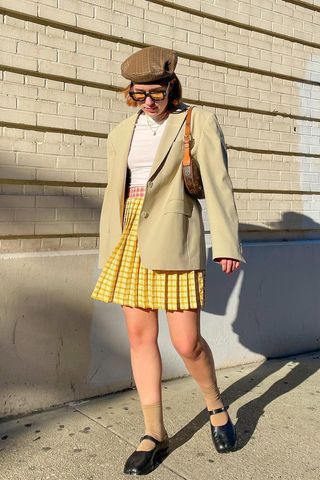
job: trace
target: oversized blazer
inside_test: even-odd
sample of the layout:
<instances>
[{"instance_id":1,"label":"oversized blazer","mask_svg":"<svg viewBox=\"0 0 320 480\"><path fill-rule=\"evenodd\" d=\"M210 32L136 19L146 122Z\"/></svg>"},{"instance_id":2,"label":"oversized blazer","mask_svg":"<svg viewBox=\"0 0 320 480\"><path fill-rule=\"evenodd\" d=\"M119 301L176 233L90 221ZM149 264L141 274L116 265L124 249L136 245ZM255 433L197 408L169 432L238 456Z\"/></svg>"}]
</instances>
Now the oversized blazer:
<instances>
[{"instance_id":1,"label":"oversized blazer","mask_svg":"<svg viewBox=\"0 0 320 480\"><path fill-rule=\"evenodd\" d=\"M174 112L170 113L146 183L146 190L138 222L138 247L141 258L142 265L152 270L189 270L206 268L206 247L201 203L186 192L182 175L182 160L184 152L184 125L188 105L181 103ZM204 188L205 198L212 242L212 260L219 258L231 258L245 262L238 236L238 217L233 195L232 186L227 167L227 153L222 131L216 115L199 107L195 107L192 113L191 130L192 134L191 155L198 163ZM110 133L107 140L107 186L105 190L100 218L99 235L99 269L103 267L119 240L123 229L122 223L125 203L125 191L128 184L128 171L127 161L136 121L142 110L140 109L117 125Z\"/></svg>"}]
</instances>

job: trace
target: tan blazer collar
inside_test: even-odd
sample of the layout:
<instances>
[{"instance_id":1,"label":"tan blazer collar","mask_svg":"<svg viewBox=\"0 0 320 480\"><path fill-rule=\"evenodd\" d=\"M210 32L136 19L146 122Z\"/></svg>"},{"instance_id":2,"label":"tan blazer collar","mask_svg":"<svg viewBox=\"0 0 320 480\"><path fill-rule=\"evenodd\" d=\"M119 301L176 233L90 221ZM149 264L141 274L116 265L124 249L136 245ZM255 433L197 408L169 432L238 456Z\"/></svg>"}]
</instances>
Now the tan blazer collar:
<instances>
[{"instance_id":1,"label":"tan blazer collar","mask_svg":"<svg viewBox=\"0 0 320 480\"><path fill-rule=\"evenodd\" d=\"M186 116L186 109L182 108L180 108L171 113L170 113L157 151L150 173L149 178L151 178L157 170L167 155L181 128L185 120Z\"/></svg>"},{"instance_id":2,"label":"tan blazer collar","mask_svg":"<svg viewBox=\"0 0 320 480\"><path fill-rule=\"evenodd\" d=\"M166 125L149 175L149 180L154 174L167 154L172 144L176 138L185 120L188 105L181 103L174 112L171 112L168 117ZM121 133L120 143L118 153L118 160L125 170L127 164L127 160L133 136L135 125L139 117L143 113L140 108L136 113L128 118L124 129Z\"/></svg>"}]
</instances>

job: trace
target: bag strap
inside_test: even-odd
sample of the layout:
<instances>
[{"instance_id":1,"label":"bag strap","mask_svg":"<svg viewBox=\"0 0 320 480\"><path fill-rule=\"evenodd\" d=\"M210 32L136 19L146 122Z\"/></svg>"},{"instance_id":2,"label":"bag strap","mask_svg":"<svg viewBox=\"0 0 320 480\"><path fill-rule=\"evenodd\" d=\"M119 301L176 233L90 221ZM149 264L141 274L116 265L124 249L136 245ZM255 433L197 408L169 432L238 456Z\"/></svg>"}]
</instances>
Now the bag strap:
<instances>
[{"instance_id":1,"label":"bag strap","mask_svg":"<svg viewBox=\"0 0 320 480\"><path fill-rule=\"evenodd\" d=\"M191 130L191 116L193 107L189 107L188 110L186 117L185 129L184 138L184 157L182 162L183 166L190 166L190 150Z\"/></svg>"}]
</instances>

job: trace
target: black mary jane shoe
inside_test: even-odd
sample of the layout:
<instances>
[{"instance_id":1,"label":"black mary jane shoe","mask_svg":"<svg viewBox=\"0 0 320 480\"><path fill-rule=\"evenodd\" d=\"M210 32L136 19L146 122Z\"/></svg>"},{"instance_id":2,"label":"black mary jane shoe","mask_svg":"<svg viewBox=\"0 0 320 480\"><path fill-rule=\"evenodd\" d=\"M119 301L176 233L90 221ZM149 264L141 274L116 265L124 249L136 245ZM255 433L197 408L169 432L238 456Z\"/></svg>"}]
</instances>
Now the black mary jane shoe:
<instances>
[{"instance_id":1,"label":"black mary jane shoe","mask_svg":"<svg viewBox=\"0 0 320 480\"><path fill-rule=\"evenodd\" d=\"M225 453L230 452L235 450L237 438L235 428L228 413L228 419L227 423L221 426L215 426L210 422L212 441L216 449L219 453ZM225 406L214 410L208 410L209 415L220 413L227 410L230 406Z\"/></svg>"},{"instance_id":2,"label":"black mary jane shoe","mask_svg":"<svg viewBox=\"0 0 320 480\"><path fill-rule=\"evenodd\" d=\"M155 444L155 448L150 451L134 451L127 460L125 464L123 472L127 474L134 475L144 475L149 473L155 469L162 461L167 456L169 448L169 439L167 435L162 441L160 441L150 435L146 434L140 438L140 442L144 439L148 439L152 440Z\"/></svg>"}]
</instances>

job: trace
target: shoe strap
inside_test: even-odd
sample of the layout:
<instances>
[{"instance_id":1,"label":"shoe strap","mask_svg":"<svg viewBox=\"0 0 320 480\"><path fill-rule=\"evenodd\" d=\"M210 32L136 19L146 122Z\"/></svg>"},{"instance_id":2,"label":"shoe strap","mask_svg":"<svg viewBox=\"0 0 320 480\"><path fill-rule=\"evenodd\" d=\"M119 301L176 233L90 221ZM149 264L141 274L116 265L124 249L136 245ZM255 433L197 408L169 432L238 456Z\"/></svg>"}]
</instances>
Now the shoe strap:
<instances>
[{"instance_id":1,"label":"shoe strap","mask_svg":"<svg viewBox=\"0 0 320 480\"><path fill-rule=\"evenodd\" d=\"M213 410L208 410L208 412L210 415L213 414L217 414L228 410L229 406L230 405L226 405L226 406Z\"/></svg>"},{"instance_id":2,"label":"shoe strap","mask_svg":"<svg viewBox=\"0 0 320 480\"><path fill-rule=\"evenodd\" d=\"M140 442L145 439L148 439L154 441L156 445L160 443L160 441L152 436L148 434L143 435L140 439Z\"/></svg>"}]
</instances>

